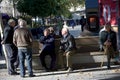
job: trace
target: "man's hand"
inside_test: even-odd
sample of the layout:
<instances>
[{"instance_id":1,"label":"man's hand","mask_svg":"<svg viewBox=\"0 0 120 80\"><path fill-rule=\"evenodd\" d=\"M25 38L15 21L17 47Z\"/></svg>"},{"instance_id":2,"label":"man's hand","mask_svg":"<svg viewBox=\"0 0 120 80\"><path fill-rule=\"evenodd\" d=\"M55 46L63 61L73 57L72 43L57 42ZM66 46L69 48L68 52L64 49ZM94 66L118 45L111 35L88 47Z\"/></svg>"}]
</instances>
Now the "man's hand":
<instances>
[{"instance_id":1,"label":"man's hand","mask_svg":"<svg viewBox=\"0 0 120 80\"><path fill-rule=\"evenodd\" d=\"M66 56L66 53L64 51L63 56Z\"/></svg>"},{"instance_id":2,"label":"man's hand","mask_svg":"<svg viewBox=\"0 0 120 80\"><path fill-rule=\"evenodd\" d=\"M1 41L1 44L4 44L4 41Z\"/></svg>"},{"instance_id":3,"label":"man's hand","mask_svg":"<svg viewBox=\"0 0 120 80\"><path fill-rule=\"evenodd\" d=\"M112 46L111 45L111 42L106 41L104 44L105 45L108 47Z\"/></svg>"}]
</instances>

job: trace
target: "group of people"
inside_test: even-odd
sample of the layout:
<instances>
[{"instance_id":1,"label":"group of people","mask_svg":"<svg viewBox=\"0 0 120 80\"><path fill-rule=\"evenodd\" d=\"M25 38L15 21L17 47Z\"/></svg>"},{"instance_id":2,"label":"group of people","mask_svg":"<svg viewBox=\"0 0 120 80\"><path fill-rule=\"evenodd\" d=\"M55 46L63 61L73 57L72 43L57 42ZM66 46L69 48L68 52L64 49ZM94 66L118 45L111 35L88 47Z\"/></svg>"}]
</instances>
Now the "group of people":
<instances>
[{"instance_id":1,"label":"group of people","mask_svg":"<svg viewBox=\"0 0 120 80\"><path fill-rule=\"evenodd\" d=\"M32 65L32 46L33 38L31 33L27 27L26 28L27 22L25 20L21 19L18 20L18 24L16 27L16 23L14 19L10 19L9 18L8 23L4 28L3 38L1 44L5 46L5 50L7 54L8 74L11 75L18 75L16 68L19 67L20 69L20 75L21 77L25 77L26 72L25 71L25 60L26 58L28 73L29 77L34 77L35 75L33 74ZM47 71L51 71L56 70L56 62L55 45L55 37L54 30L51 26L50 28L46 28L43 33L44 33L44 35L40 37L40 43L43 44L39 57L42 65L45 69ZM61 68L68 69L66 70L70 71L72 70L71 55L75 53L76 47L75 40L73 36L71 35L70 34L68 29L67 28L63 28L61 31L62 36L60 42L60 50L58 51L59 53L59 63L61 66ZM50 67L47 66L45 60L46 55L48 55L52 58L51 59L50 63L51 61ZM64 66L64 57L66 57L66 66Z\"/></svg>"},{"instance_id":2,"label":"group of people","mask_svg":"<svg viewBox=\"0 0 120 80\"><path fill-rule=\"evenodd\" d=\"M25 71L25 60L26 58L28 73L29 77L34 77L35 75L33 74L32 65L32 46L33 38L31 33L27 27L26 28L27 23L25 20L21 19L18 20L18 24L16 27L15 23L16 24L14 19L10 19L8 22L8 23L4 28L4 35L3 39L1 43L2 44L5 46L5 50L7 54L8 64L8 74L11 75L16 75L18 74L16 70L16 69L19 65L20 69L20 75L21 77L25 77L26 72ZM41 49L39 57L42 65L45 69L47 71L52 71L57 69L56 66L56 59L58 58L58 66L59 65L62 67L60 68L68 71L72 71L72 65L71 56L75 54L73 53L76 53L77 47L76 49L76 45L74 37L70 34L68 29L65 27L63 27L61 31L61 35L58 54L58 57L57 57L56 58L55 47L55 37L54 30L51 26L50 28L46 28L43 33L44 35L40 37L39 42L43 45ZM111 29L111 25L110 24L106 24L104 28L105 29L100 32L100 43L102 47L104 50L105 54L107 54L108 65L107 66L109 70L110 68L110 59L115 56L114 55L118 53L117 50L117 44L116 33ZM48 55L51 57L50 66L47 66L45 61L45 57ZM65 62L67 63L64 63Z\"/></svg>"},{"instance_id":3,"label":"group of people","mask_svg":"<svg viewBox=\"0 0 120 80\"><path fill-rule=\"evenodd\" d=\"M56 65L55 67L56 63L55 65L56 61L55 46L55 35L53 31L54 30L50 28L52 27L48 28L47 27L44 31L44 37L43 35L40 39L40 41L43 45L42 50L41 48L40 58L42 66L44 67L46 71L56 70ZM66 70L70 71L72 70L72 66L71 55L73 55L75 53L76 49L76 45L74 37L70 34L68 29L66 28L62 28L61 32L62 36L60 42L59 49L58 53L59 51L58 58L58 65L62 66L61 67L61 69L68 69ZM45 57L46 55L50 55L51 58L51 62L50 67L47 67L45 61ZM66 57L66 66L64 66L64 57Z\"/></svg>"},{"instance_id":4,"label":"group of people","mask_svg":"<svg viewBox=\"0 0 120 80\"><path fill-rule=\"evenodd\" d=\"M32 47L32 42L33 40L31 32L26 28L27 23L26 22L25 20L21 19L18 20L18 24L16 27L16 23L14 19L10 19L9 18L8 23L4 28L3 39L1 43L2 44L5 46L5 50L7 54L7 58L8 70L8 74L11 75L18 75L17 71L16 70L17 67L20 67L20 75L21 77L25 77L25 65L24 67L25 60L26 58L27 64L27 65L29 77L34 77L35 75L33 74L32 67L32 49L31 45Z\"/></svg>"}]
</instances>

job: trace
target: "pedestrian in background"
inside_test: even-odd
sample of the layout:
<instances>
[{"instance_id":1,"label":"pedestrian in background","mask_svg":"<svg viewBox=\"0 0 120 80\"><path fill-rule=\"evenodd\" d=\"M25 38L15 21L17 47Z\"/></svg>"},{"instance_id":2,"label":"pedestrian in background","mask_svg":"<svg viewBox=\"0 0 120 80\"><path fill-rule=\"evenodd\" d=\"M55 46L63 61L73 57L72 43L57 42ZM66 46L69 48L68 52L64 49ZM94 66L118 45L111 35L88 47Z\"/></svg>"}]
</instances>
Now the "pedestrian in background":
<instances>
[{"instance_id":1,"label":"pedestrian in background","mask_svg":"<svg viewBox=\"0 0 120 80\"><path fill-rule=\"evenodd\" d=\"M81 29L82 33L84 31L84 27L86 23L86 20L83 15L81 19L80 18Z\"/></svg>"},{"instance_id":2,"label":"pedestrian in background","mask_svg":"<svg viewBox=\"0 0 120 80\"><path fill-rule=\"evenodd\" d=\"M17 75L18 74L15 70L15 64L14 63L16 62L17 56L18 55L17 52L17 48L13 43L13 37L15 24L15 20L11 19L8 21L8 25L5 26L3 35L3 39L1 43L2 44L4 44L6 50L8 61L7 60L8 64L8 74L11 75Z\"/></svg>"},{"instance_id":3,"label":"pedestrian in background","mask_svg":"<svg viewBox=\"0 0 120 80\"><path fill-rule=\"evenodd\" d=\"M36 75L33 75L32 66L32 42L33 40L31 32L26 28L27 23L25 22L27 21L21 20L19 24L19 28L15 30L13 39L13 43L17 46L18 50L19 59L20 67L20 75L21 77L25 77L25 64L24 66L25 62L25 58L26 59L28 72L29 76L29 77L33 77Z\"/></svg>"}]
</instances>

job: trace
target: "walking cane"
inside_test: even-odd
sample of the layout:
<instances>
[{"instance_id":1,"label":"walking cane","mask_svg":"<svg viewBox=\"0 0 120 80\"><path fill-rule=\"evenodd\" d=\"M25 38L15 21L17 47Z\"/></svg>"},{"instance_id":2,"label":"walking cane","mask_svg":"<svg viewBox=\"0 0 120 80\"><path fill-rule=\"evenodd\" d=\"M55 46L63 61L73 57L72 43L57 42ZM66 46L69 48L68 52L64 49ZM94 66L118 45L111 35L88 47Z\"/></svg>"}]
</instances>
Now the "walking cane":
<instances>
[{"instance_id":1,"label":"walking cane","mask_svg":"<svg viewBox=\"0 0 120 80\"><path fill-rule=\"evenodd\" d=\"M106 49L104 49L104 51L103 55L104 55L100 66L102 69L103 63L103 62L105 58ZM105 47L107 47L106 45Z\"/></svg>"},{"instance_id":2,"label":"walking cane","mask_svg":"<svg viewBox=\"0 0 120 80\"><path fill-rule=\"evenodd\" d=\"M100 67L102 68L104 59L105 59L105 51L104 54Z\"/></svg>"},{"instance_id":3,"label":"walking cane","mask_svg":"<svg viewBox=\"0 0 120 80\"><path fill-rule=\"evenodd\" d=\"M104 59L105 59L106 53L106 49L104 49L104 56L102 60L103 60L101 63L100 67L102 68ZM107 44L106 47L107 48L108 48Z\"/></svg>"}]
</instances>

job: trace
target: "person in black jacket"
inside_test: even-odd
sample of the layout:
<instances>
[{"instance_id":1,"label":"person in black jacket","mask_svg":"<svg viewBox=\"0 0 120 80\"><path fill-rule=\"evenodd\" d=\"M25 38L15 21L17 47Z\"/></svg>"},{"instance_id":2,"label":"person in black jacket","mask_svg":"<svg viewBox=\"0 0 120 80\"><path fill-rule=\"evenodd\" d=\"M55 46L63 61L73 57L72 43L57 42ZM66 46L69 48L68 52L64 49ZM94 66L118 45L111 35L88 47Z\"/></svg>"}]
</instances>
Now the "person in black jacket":
<instances>
[{"instance_id":1,"label":"person in black jacket","mask_svg":"<svg viewBox=\"0 0 120 80\"><path fill-rule=\"evenodd\" d=\"M7 60L8 64L8 74L10 75L14 75L18 74L15 70L15 66L16 68L15 63L16 62L18 53L17 52L17 48L13 43L13 37L15 24L15 20L11 19L8 21L8 25L6 26L5 26L3 35L3 39L1 43L2 44L6 45L5 46L5 47L7 54L8 62Z\"/></svg>"},{"instance_id":2,"label":"person in black jacket","mask_svg":"<svg viewBox=\"0 0 120 80\"><path fill-rule=\"evenodd\" d=\"M67 70L70 71L72 70L72 62L71 57L76 51L76 45L74 37L70 34L67 28L63 28L61 32L62 33L62 37L60 41L60 45L59 56L59 65L61 65L61 68L64 68L64 55L66 58Z\"/></svg>"},{"instance_id":3,"label":"person in black jacket","mask_svg":"<svg viewBox=\"0 0 120 80\"><path fill-rule=\"evenodd\" d=\"M40 58L42 66L45 67L46 71L54 70L55 68L56 55L55 54L55 46L54 41L55 41L54 37L50 35L50 33L49 29L45 29L44 32L44 36L41 36L40 40L40 44L41 42L43 44L40 55ZM50 55L51 59L51 62L50 67L47 67L45 61L45 59L46 55Z\"/></svg>"},{"instance_id":4,"label":"person in black jacket","mask_svg":"<svg viewBox=\"0 0 120 80\"><path fill-rule=\"evenodd\" d=\"M106 24L105 29L105 30L101 32L100 39L101 43L103 46L105 54L107 54L107 68L110 69L111 67L110 68L110 63L111 57L112 59L117 51L117 44L116 33L112 30L111 29L111 25L110 24Z\"/></svg>"}]
</instances>

